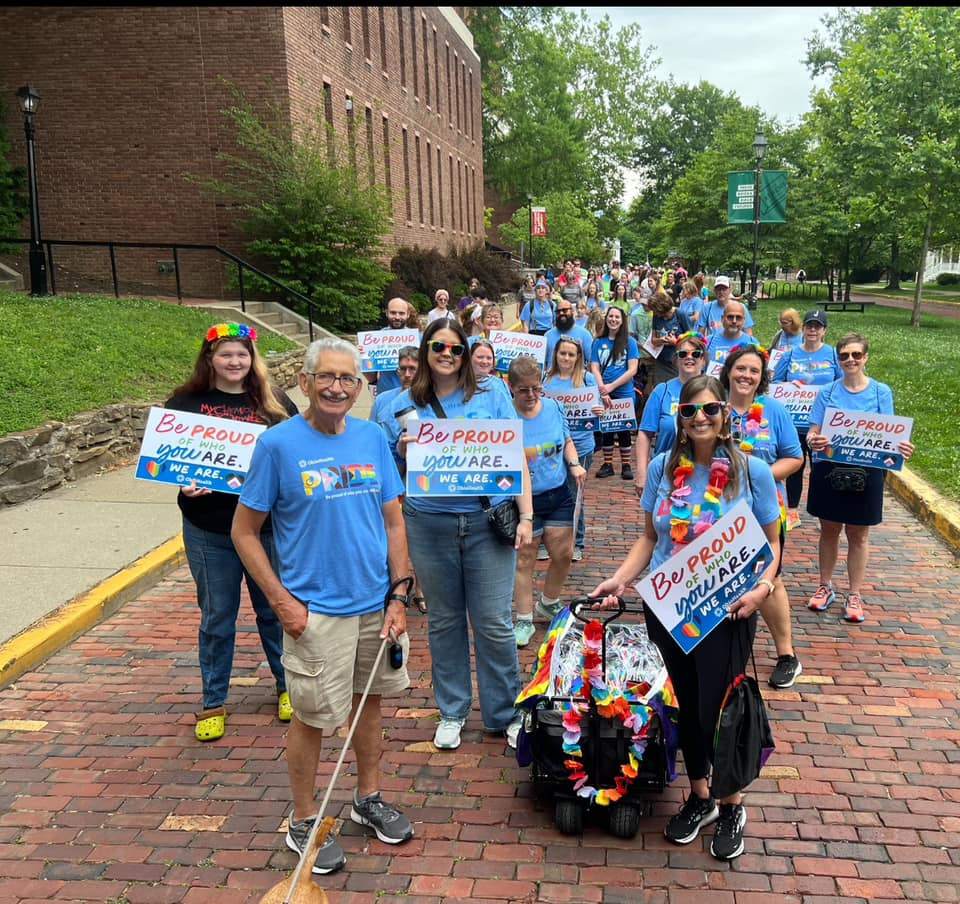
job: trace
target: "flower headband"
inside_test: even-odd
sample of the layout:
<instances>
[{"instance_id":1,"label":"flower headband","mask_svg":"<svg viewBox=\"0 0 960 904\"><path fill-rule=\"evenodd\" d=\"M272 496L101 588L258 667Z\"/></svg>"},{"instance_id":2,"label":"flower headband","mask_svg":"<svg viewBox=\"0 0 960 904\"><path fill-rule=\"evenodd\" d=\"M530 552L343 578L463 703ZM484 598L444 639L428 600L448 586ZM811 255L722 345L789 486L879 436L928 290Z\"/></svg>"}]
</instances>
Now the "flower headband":
<instances>
[{"instance_id":1,"label":"flower headband","mask_svg":"<svg viewBox=\"0 0 960 904\"><path fill-rule=\"evenodd\" d=\"M258 337L256 330L244 324L230 323L221 323L211 327L207 332L205 337L207 342L213 342L219 339L244 339L252 342L256 342Z\"/></svg>"},{"instance_id":2,"label":"flower headband","mask_svg":"<svg viewBox=\"0 0 960 904\"><path fill-rule=\"evenodd\" d=\"M685 341L694 341L702 345L705 345L705 341L699 332L695 331L689 331L677 336L675 345L678 346Z\"/></svg>"}]
</instances>

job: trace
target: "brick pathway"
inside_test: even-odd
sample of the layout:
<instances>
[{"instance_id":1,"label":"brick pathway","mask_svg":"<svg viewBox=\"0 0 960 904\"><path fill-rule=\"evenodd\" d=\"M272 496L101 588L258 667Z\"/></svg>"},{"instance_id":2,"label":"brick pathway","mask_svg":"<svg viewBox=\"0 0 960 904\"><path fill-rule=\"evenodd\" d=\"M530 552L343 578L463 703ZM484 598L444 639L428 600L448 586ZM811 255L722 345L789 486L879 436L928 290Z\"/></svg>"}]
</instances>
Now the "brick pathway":
<instances>
[{"instance_id":1,"label":"brick pathway","mask_svg":"<svg viewBox=\"0 0 960 904\"><path fill-rule=\"evenodd\" d=\"M411 616L413 689L387 711L386 790L414 819L418 837L400 849L381 844L347 819L339 836L349 858L348 870L322 880L333 902L559 902L735 904L960 900L960 762L957 679L960 662L960 575L955 558L889 498L886 523L876 531L864 626L847 626L835 610L818 617L802 606L815 581L815 534L809 519L788 537L789 577L803 674L794 689L767 693L779 749L748 795L747 852L730 867L708 854L709 839L678 849L664 841L661 827L682 796L677 786L652 801L635 840L618 840L593 823L578 840L556 832L549 803L535 797L527 775L505 753L504 740L484 735L475 712L457 752L437 753L430 742L434 724L423 617ZM181 569L0 694L0 902L254 902L295 865L278 834L289 806L283 750L284 729L274 718L272 686L249 615L244 615L226 738L206 746L193 740L193 711L199 708L195 639L197 621L189 573ZM582 592L609 572L637 531L632 487L616 478L591 483L590 556L573 569L571 585ZM763 681L773 660L769 636L761 630L756 649ZM344 779L334 796L334 813L347 817L351 780ZM331 743L321 769L329 776L338 749ZM602 489L609 500L601 511L596 499ZM533 662L533 646L523 652L525 666ZM631 512L625 525L612 513Z\"/></svg>"}]
</instances>

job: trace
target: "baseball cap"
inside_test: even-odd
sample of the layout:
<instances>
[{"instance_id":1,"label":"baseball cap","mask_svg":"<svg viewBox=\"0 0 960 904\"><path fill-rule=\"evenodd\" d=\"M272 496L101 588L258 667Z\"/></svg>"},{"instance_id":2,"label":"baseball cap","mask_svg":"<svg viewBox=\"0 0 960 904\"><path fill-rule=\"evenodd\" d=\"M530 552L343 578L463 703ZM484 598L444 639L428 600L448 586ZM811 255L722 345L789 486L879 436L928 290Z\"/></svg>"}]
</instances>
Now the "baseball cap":
<instances>
[{"instance_id":1,"label":"baseball cap","mask_svg":"<svg viewBox=\"0 0 960 904\"><path fill-rule=\"evenodd\" d=\"M715 278L714 287L730 287L730 281L728 277L722 275Z\"/></svg>"},{"instance_id":2,"label":"baseball cap","mask_svg":"<svg viewBox=\"0 0 960 904\"><path fill-rule=\"evenodd\" d=\"M827 327L827 316L825 312L821 310L814 310L809 312L804 316L803 323L805 324L809 322L816 322L820 324L825 328Z\"/></svg>"}]
</instances>

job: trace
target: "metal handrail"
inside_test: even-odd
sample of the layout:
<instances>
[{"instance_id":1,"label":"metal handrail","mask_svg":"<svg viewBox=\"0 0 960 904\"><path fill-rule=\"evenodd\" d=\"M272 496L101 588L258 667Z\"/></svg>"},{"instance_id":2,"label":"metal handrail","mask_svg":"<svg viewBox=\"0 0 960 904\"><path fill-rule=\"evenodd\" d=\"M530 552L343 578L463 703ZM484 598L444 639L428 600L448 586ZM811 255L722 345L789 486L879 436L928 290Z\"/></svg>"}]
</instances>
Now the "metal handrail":
<instances>
[{"instance_id":1,"label":"metal handrail","mask_svg":"<svg viewBox=\"0 0 960 904\"><path fill-rule=\"evenodd\" d=\"M104 247L109 249L114 296L119 298L119 283L116 258L116 248L151 248L172 249L178 299L182 304L183 298L179 257L179 251L212 251L237 264L241 310L246 313L246 299L243 272L248 270L269 283L288 297L304 303L307 307L308 330L310 342L314 340L314 322L317 305L311 298L295 290L219 245L211 244L193 244L162 242L146 242L62 240L44 238L41 243L46 247L47 265L51 294L57 294L52 246L83 247ZM0 238L0 244L30 244L30 238Z\"/></svg>"}]
</instances>

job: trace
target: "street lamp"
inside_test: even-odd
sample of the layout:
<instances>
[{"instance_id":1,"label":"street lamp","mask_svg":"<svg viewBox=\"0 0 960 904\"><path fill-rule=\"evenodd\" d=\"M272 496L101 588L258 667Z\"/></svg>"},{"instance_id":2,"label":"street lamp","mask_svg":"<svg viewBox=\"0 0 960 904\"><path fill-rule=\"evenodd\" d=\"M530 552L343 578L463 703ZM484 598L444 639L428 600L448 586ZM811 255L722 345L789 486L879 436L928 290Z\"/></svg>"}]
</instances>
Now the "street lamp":
<instances>
[{"instance_id":1,"label":"street lamp","mask_svg":"<svg viewBox=\"0 0 960 904\"><path fill-rule=\"evenodd\" d=\"M755 300L758 286L758 262L759 232L761 213L762 163L768 146L762 126L758 130L753 145L756 161L754 191L753 251L751 286L751 293Z\"/></svg>"},{"instance_id":2,"label":"street lamp","mask_svg":"<svg viewBox=\"0 0 960 904\"><path fill-rule=\"evenodd\" d=\"M532 194L528 194L528 201L529 223L529 242L528 249L529 265L532 269L534 266L533 241L533 203L534 199Z\"/></svg>"},{"instance_id":3,"label":"street lamp","mask_svg":"<svg viewBox=\"0 0 960 904\"><path fill-rule=\"evenodd\" d=\"M30 237L29 260L32 296L46 296L50 294L48 290L46 264L42 243L40 221L34 141L35 133L33 119L39 104L39 94L30 86L25 86L18 89L17 94L19 105L24 115L24 119L28 164L28 175L30 210Z\"/></svg>"}]
</instances>

